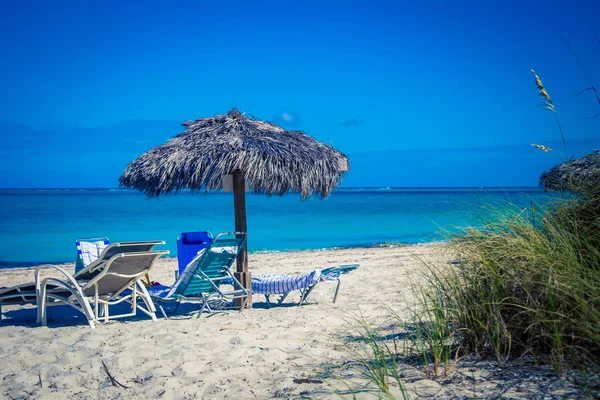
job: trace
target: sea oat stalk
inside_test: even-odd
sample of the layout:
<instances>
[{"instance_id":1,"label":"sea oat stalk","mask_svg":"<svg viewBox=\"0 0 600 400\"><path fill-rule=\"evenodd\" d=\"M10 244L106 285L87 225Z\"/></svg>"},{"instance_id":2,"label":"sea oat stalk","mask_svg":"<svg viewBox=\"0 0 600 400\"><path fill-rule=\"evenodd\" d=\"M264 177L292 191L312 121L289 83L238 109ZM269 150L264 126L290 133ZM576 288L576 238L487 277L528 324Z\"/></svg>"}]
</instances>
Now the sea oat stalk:
<instances>
[{"instance_id":1,"label":"sea oat stalk","mask_svg":"<svg viewBox=\"0 0 600 400\"><path fill-rule=\"evenodd\" d=\"M559 120L557 114L554 104L550 96L538 75L532 68L531 71L534 75L536 87L538 88L538 92L540 96L543 100L541 104L543 106L554 114L561 136L564 150L565 154L565 161L568 161L569 159L566 143L563 130Z\"/></svg>"}]
</instances>

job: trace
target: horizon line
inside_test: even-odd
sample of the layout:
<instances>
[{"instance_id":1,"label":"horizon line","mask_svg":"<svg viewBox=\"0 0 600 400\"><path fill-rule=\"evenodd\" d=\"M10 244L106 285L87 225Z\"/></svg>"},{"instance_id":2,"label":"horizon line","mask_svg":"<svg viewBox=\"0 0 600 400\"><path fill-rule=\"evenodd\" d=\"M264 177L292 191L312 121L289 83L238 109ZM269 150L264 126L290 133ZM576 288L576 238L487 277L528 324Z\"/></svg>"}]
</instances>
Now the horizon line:
<instances>
[{"instance_id":1,"label":"horizon line","mask_svg":"<svg viewBox=\"0 0 600 400\"><path fill-rule=\"evenodd\" d=\"M422 189L497 189L506 188L531 189L542 188L541 186L533 185L527 186L345 186L336 188L333 190L346 189ZM5 187L0 187L0 190L111 190L136 191L137 189L113 187L29 187L25 188ZM189 189L184 189L180 191L189 191ZM208 190L215 192L220 190ZM197 191L204 191L203 188Z\"/></svg>"}]
</instances>

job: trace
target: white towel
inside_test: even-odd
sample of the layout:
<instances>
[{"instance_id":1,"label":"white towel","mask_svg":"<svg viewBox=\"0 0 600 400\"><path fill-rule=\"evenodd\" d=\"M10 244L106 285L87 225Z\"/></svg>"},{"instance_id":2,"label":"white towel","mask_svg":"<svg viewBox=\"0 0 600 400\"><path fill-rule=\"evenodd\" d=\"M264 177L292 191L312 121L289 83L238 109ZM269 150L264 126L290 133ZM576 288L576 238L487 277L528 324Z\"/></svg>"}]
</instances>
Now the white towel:
<instances>
[{"instance_id":1,"label":"white towel","mask_svg":"<svg viewBox=\"0 0 600 400\"><path fill-rule=\"evenodd\" d=\"M211 247L211 252L217 253L221 253L226 252L231 254L235 254L237 251L237 246L224 246L220 247ZM205 250L199 250L202 252ZM200 254L200 253L201 252L197 253Z\"/></svg>"},{"instance_id":2,"label":"white towel","mask_svg":"<svg viewBox=\"0 0 600 400\"><path fill-rule=\"evenodd\" d=\"M85 268L98 259L101 254L108 244L105 243L105 241L98 241L92 242L86 241L82 241L78 243L78 258L76 263L75 272L77 272Z\"/></svg>"}]
</instances>

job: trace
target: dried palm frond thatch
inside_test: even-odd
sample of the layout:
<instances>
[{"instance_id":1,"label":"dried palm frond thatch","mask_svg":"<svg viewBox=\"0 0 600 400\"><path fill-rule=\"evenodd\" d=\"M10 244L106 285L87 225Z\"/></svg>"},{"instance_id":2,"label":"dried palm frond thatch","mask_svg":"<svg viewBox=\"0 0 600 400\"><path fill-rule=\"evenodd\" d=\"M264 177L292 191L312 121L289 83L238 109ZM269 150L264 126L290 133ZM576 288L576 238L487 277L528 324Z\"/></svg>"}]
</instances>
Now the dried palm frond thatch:
<instances>
[{"instance_id":1,"label":"dried palm frond thatch","mask_svg":"<svg viewBox=\"0 0 600 400\"><path fill-rule=\"evenodd\" d=\"M233 109L229 113L207 118L202 118L182 123L187 130L171 139L166 143L146 152L131 162L119 179L120 186L136 189L151 197L187 189L193 191L222 189L222 176L239 174L248 182L249 190L255 193L271 195L282 195L290 191L301 193L303 199L313 194L326 198L340 182L348 166L348 158L342 153L299 131L288 131L272 123L258 120Z\"/></svg>"},{"instance_id":2,"label":"dried palm frond thatch","mask_svg":"<svg viewBox=\"0 0 600 400\"><path fill-rule=\"evenodd\" d=\"M593 186L600 187L600 149L579 159L569 161L556 166L542 174L540 178L540 185L544 186L547 190L558 190L579 191L580 189Z\"/></svg>"}]
</instances>

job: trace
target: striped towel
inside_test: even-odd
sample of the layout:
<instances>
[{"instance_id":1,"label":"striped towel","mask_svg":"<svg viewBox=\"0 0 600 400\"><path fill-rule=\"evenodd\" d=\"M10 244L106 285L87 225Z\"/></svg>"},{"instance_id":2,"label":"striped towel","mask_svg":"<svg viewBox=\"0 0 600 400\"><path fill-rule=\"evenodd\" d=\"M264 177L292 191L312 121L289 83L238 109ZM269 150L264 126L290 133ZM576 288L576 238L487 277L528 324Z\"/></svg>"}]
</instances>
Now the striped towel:
<instances>
[{"instance_id":1,"label":"striped towel","mask_svg":"<svg viewBox=\"0 0 600 400\"><path fill-rule=\"evenodd\" d=\"M103 251L111 242L107 239L104 240L94 241L76 240L77 252L77 258L75 268L75 273L76 273L85 268L95 261L99 258Z\"/></svg>"},{"instance_id":2,"label":"striped towel","mask_svg":"<svg viewBox=\"0 0 600 400\"><path fill-rule=\"evenodd\" d=\"M339 280L341 274L347 273L357 268L359 264L349 264L328 268L321 270L314 270L308 273L296 275L276 274L252 277L252 289L253 293L268 294L286 294L295 290L304 289L321 281L326 281L330 282Z\"/></svg>"},{"instance_id":3,"label":"striped towel","mask_svg":"<svg viewBox=\"0 0 600 400\"><path fill-rule=\"evenodd\" d=\"M321 270L315 270L309 273L298 275L272 274L270 275L253 277L251 278L252 284L252 293L271 294L285 294L295 290L304 289L319 282L321 279Z\"/></svg>"}]
</instances>

